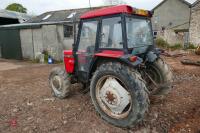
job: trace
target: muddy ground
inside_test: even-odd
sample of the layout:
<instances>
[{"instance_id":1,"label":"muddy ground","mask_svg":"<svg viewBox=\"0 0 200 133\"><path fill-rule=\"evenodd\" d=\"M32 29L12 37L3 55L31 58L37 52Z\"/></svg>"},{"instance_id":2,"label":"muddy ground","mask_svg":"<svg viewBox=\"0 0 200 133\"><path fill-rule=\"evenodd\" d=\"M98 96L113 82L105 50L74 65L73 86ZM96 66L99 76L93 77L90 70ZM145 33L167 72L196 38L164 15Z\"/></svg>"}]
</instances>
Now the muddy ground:
<instances>
[{"instance_id":1,"label":"muddy ground","mask_svg":"<svg viewBox=\"0 0 200 133\"><path fill-rule=\"evenodd\" d=\"M51 69L56 66L63 66L61 65L41 65L23 62L0 60L0 132L5 133L13 132L16 133L46 133L44 132L53 133L120 133L136 132L141 133L155 132L162 133L168 132L175 133L189 133L187 132L196 133L200 133L200 67L194 66L185 66L180 63L180 59L187 58L200 60L200 56L188 55L187 56L175 58L169 57L165 57L167 62L172 67L174 74L174 88L166 97L166 98L160 101L151 101L150 109L143 122L139 124L132 129L121 129L108 124L102 120L99 116L96 115L94 107L91 102L89 94L83 94L79 92L79 85L73 85L74 90L71 96L63 101L52 97L48 84L48 75Z\"/></svg>"}]
</instances>

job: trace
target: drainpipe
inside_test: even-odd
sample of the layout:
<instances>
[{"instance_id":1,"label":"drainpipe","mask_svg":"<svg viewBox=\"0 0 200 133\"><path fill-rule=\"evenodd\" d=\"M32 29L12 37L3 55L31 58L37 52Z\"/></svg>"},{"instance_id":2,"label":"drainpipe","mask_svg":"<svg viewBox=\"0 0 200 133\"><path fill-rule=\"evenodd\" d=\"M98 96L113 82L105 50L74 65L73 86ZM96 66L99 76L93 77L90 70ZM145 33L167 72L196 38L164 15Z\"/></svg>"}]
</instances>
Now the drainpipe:
<instances>
[{"instance_id":1,"label":"drainpipe","mask_svg":"<svg viewBox=\"0 0 200 133\"><path fill-rule=\"evenodd\" d=\"M190 41L190 27L191 21L192 9L192 5L189 6L190 10L189 23L189 34L187 40L189 41L187 43L191 42Z\"/></svg>"}]
</instances>

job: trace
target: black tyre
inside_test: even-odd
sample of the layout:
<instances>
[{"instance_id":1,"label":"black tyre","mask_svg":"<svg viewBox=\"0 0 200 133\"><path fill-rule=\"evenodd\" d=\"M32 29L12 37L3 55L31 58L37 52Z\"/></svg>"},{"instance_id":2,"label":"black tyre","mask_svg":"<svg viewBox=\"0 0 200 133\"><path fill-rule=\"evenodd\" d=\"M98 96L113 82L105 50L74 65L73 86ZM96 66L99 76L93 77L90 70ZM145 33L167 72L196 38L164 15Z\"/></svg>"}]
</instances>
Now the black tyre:
<instances>
[{"instance_id":1,"label":"black tyre","mask_svg":"<svg viewBox=\"0 0 200 133\"><path fill-rule=\"evenodd\" d=\"M171 70L169 66L160 58L159 58L153 63L151 63L147 64L147 68L146 71L149 76L154 80L154 82L158 85L157 88L153 84L152 82L148 83L147 84L147 88L148 88L151 93L152 91L152 95L165 95L169 93L172 87L173 75Z\"/></svg>"},{"instance_id":2,"label":"black tyre","mask_svg":"<svg viewBox=\"0 0 200 133\"><path fill-rule=\"evenodd\" d=\"M54 68L51 72L49 76L49 83L53 96L55 96L61 99L63 99L68 96L70 92L70 88L71 84L69 79L69 75L61 68L58 67Z\"/></svg>"},{"instance_id":3,"label":"black tyre","mask_svg":"<svg viewBox=\"0 0 200 133\"><path fill-rule=\"evenodd\" d=\"M128 128L141 121L143 118L148 109L149 103L148 91L146 88L145 83L141 78L140 74L139 74L135 72L130 68L119 63L114 63L111 62L100 65L94 74L91 81L90 90L92 100L96 110L105 121L119 127Z\"/></svg>"}]
</instances>

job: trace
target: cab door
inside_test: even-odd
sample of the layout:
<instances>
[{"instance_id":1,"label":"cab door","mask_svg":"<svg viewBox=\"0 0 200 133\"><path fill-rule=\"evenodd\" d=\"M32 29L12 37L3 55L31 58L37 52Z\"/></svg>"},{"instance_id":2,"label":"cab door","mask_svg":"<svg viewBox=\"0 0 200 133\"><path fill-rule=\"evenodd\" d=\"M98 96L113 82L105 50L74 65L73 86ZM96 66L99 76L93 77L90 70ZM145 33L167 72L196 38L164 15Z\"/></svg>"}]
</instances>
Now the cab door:
<instances>
[{"instance_id":1,"label":"cab door","mask_svg":"<svg viewBox=\"0 0 200 133\"><path fill-rule=\"evenodd\" d=\"M77 62L77 67L75 67L79 70L76 70L78 75L77 75L81 81L85 82L87 81L87 77L89 72L91 61L92 61L95 50L96 41L98 25L98 21L96 20L92 20L88 21L82 21L82 23L79 32L77 43L77 48L75 57Z\"/></svg>"}]
</instances>

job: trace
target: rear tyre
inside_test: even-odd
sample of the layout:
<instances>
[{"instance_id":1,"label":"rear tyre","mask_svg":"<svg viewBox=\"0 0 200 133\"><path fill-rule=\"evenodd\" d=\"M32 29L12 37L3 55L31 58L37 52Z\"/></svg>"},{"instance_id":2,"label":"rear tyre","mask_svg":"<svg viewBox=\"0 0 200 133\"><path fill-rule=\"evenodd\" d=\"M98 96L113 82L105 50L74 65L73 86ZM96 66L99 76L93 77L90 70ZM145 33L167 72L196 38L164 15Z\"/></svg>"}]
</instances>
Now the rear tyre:
<instances>
[{"instance_id":1,"label":"rear tyre","mask_svg":"<svg viewBox=\"0 0 200 133\"><path fill-rule=\"evenodd\" d=\"M160 96L165 95L169 93L172 87L173 76L172 72L170 68L163 60L164 59L158 58L155 62L151 63L148 64L147 67L146 71L149 76L153 79L158 86L158 89L154 90L154 88L155 86L150 83L148 84L147 82L147 86L150 92L153 90L152 95L156 95Z\"/></svg>"},{"instance_id":2,"label":"rear tyre","mask_svg":"<svg viewBox=\"0 0 200 133\"><path fill-rule=\"evenodd\" d=\"M68 95L69 97L71 83L70 80L69 75L61 68L58 67L54 68L51 72L49 76L49 83L53 96L57 97L61 99L63 99L67 97Z\"/></svg>"},{"instance_id":3,"label":"rear tyre","mask_svg":"<svg viewBox=\"0 0 200 133\"><path fill-rule=\"evenodd\" d=\"M130 68L119 63L114 63L110 62L108 63L102 64L93 75L90 87L90 95L96 110L103 119L109 123L119 127L128 128L141 121L143 118L148 109L149 103L148 91L146 88L145 83L141 78L140 74L139 74L135 72Z\"/></svg>"}]
</instances>

